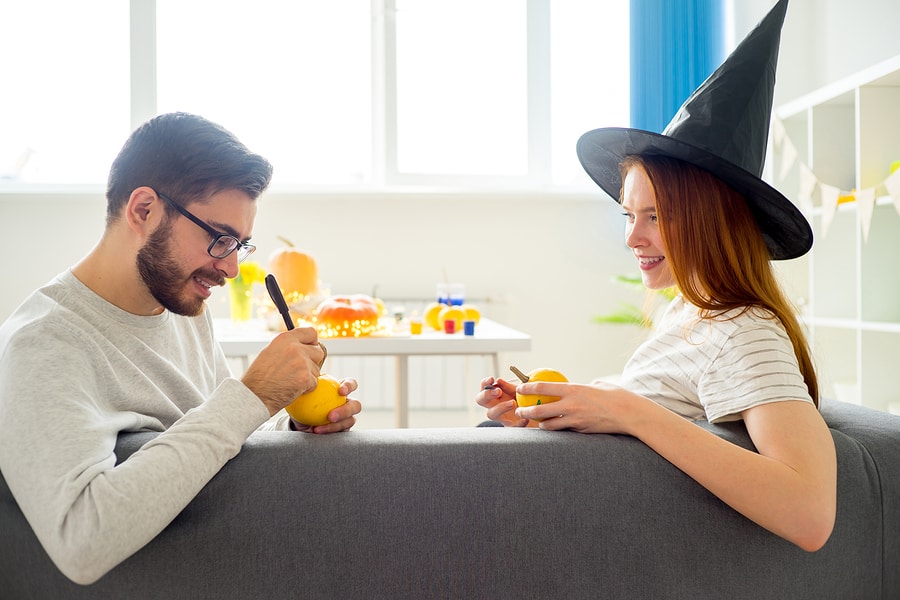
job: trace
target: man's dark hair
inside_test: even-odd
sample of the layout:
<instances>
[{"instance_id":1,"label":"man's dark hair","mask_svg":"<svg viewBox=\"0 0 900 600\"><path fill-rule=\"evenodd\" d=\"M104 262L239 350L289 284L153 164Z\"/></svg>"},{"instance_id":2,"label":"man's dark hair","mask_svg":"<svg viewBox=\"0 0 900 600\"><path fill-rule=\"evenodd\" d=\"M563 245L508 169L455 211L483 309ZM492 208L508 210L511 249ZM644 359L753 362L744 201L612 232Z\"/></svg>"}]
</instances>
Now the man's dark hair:
<instances>
[{"instance_id":1,"label":"man's dark hair","mask_svg":"<svg viewBox=\"0 0 900 600\"><path fill-rule=\"evenodd\" d=\"M115 220L135 188L147 186L183 205L206 198L220 191L241 190L255 200L268 186L272 175L272 166L265 158L252 152L231 133L219 125L199 116L186 113L171 113L158 116L145 123L133 132L112 164L107 185L107 224Z\"/></svg>"}]
</instances>

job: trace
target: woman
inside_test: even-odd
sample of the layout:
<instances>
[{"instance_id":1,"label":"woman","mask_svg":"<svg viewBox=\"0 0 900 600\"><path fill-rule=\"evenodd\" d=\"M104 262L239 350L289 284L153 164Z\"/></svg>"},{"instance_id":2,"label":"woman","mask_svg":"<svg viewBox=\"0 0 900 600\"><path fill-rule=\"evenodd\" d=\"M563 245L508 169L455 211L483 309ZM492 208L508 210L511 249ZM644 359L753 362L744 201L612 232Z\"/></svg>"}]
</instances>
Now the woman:
<instances>
[{"instance_id":1,"label":"woman","mask_svg":"<svg viewBox=\"0 0 900 600\"><path fill-rule=\"evenodd\" d=\"M831 434L817 409L818 387L810 353L799 324L773 273L770 260L803 255L813 240L807 223L788 200L760 179L764 151L743 146L736 150L732 140L754 138L752 130L741 136L740 127L767 130L772 88L748 83L773 76L772 40L775 54L785 5L782 1L688 101L662 135L637 130L603 129L584 134L578 145L579 158L592 178L623 205L626 221L626 242L636 256L644 284L652 290L676 285L680 294L672 301L652 338L640 347L626 365L619 386L597 381L591 384L534 382L518 385L519 393L560 396L559 402L530 407L516 407L514 383L486 378L476 400L492 419L509 426L536 426L550 430L627 434L636 437L747 518L809 552L825 545L835 524L837 460ZM740 111L742 123L725 123L704 108L726 104L762 89L768 96L755 119ZM693 424L693 419L717 422L742 419L758 452L745 450ZM711 103L708 94L726 94Z\"/></svg>"},{"instance_id":2,"label":"woman","mask_svg":"<svg viewBox=\"0 0 900 600\"><path fill-rule=\"evenodd\" d=\"M656 289L677 285L681 293L671 304L655 336L638 350L626 367L619 387L597 381L590 385L536 382L519 385L519 393L559 395L559 402L517 409L514 384L488 377L476 401L488 409L488 417L516 427L541 418L541 429L569 429L586 433L620 433L637 437L740 513L805 550L816 551L827 541L834 524L836 496L836 460L832 438L812 399L817 398L816 380L802 333L774 279L764 242L743 199L706 172L671 159L634 157L626 160L622 201L627 221L626 242L636 255L646 287ZM704 430L684 418L702 418L710 410L710 421L743 419L759 453L749 452ZM678 209L685 204L679 194L689 189L722 195L723 204L703 203L703 215ZM690 221L706 221L710 235L679 235L679 229L697 227ZM698 359L706 359L708 371L684 371ZM731 413L730 403L750 402L753 406ZM754 236L735 235L745 229L755 232ZM775 376L766 364L778 364Z\"/></svg>"}]
</instances>

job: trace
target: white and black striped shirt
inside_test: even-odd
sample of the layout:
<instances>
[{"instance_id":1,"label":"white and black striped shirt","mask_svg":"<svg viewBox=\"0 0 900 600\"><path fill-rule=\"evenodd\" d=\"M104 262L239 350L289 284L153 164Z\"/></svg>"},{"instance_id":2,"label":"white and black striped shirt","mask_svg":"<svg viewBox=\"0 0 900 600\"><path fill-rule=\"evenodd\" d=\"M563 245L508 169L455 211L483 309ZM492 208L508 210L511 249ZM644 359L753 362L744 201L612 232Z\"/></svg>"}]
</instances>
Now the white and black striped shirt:
<instances>
[{"instance_id":1,"label":"white and black striped shirt","mask_svg":"<svg viewBox=\"0 0 900 600\"><path fill-rule=\"evenodd\" d=\"M752 309L739 316L739 310L730 311L714 318L701 319L697 308L678 295L667 308L652 338L641 345L625 366L621 381L623 387L644 396L689 419L721 422L741 419L740 411L771 402L793 400L812 401L800 371L791 342L779 320L766 310Z\"/></svg>"}]
</instances>

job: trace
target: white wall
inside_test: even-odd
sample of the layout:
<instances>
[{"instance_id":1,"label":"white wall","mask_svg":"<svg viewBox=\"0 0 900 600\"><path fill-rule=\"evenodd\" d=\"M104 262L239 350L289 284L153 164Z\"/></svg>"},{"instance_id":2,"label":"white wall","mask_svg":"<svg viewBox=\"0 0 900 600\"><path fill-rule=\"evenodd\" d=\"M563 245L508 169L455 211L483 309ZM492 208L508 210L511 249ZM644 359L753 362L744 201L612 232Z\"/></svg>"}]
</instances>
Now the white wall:
<instances>
[{"instance_id":1,"label":"white wall","mask_svg":"<svg viewBox=\"0 0 900 600\"><path fill-rule=\"evenodd\" d=\"M894 0L790 0L782 33L774 105L780 105L834 81L847 77L857 71L900 54L900 37L897 33L897 26L900 21L900 2ZM767 12L774 4L774 0L731 0L734 19L734 39L739 42Z\"/></svg>"},{"instance_id":2,"label":"white wall","mask_svg":"<svg viewBox=\"0 0 900 600\"><path fill-rule=\"evenodd\" d=\"M275 236L282 234L318 257L321 278L337 293L370 292L375 285L384 298L430 298L445 269L450 278L466 283L468 297L491 300L483 304L484 314L534 335L532 355L515 354L506 358L528 368L555 366L577 381L619 371L639 332L636 328L591 324L591 316L614 310L622 298L640 302L643 298L611 282L612 275L635 270L622 238L623 224L617 205L598 192L594 194L558 197L538 196L333 195L305 196L268 194L262 198L253 238L259 249L253 257L264 265L269 254L280 245ZM4 272L4 292L0 297L0 318L6 318L29 292L75 262L93 246L102 231L106 203L99 193L62 196L34 195L0 196L0 216L8 252ZM226 290L219 290L210 303L216 315L227 316Z\"/></svg>"},{"instance_id":3,"label":"white wall","mask_svg":"<svg viewBox=\"0 0 900 600\"><path fill-rule=\"evenodd\" d=\"M507 357L524 367L551 366L563 370L575 381L618 371L641 335L636 328L591 324L591 316L614 310L622 299L641 303L641 298L611 282L612 275L634 271L633 263L622 242L622 223L617 206L598 191L584 195L544 196L540 194L463 196L394 194L294 195L267 194L261 201L254 239L260 248L255 258L263 261L278 244L274 236L281 234L312 251L319 259L322 278L331 283L335 292L370 292L375 284L384 297L429 297L445 269L451 278L466 283L468 296L493 300L484 305L486 315L533 334L532 354ZM900 4L892 0L791 0L782 37L776 105L877 62L900 53L900 38L892 30L900 20ZM30 291L79 259L97 241L103 226L105 203L100 189L93 193L57 195L37 194L0 194L0 213L5 253L0 319L5 319ZM734 10L736 39L741 39L772 5L771 0L736 0ZM228 307L221 292L211 302L214 312L224 316Z\"/></svg>"}]
</instances>

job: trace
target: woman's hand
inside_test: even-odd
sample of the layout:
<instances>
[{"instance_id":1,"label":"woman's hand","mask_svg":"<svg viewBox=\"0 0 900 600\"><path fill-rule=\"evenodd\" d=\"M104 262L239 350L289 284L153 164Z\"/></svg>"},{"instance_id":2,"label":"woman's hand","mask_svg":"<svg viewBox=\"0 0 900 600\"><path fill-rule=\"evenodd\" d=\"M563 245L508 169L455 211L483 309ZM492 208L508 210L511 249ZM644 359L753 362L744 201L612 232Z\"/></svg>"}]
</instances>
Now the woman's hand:
<instances>
[{"instance_id":1,"label":"woman's hand","mask_svg":"<svg viewBox=\"0 0 900 600\"><path fill-rule=\"evenodd\" d=\"M520 394L548 395L561 397L558 401L539 405L517 408L516 413L520 418L539 421L541 429L554 430L568 429L583 433L628 433L629 428L625 420L630 412L625 409L631 397L638 398L635 394L609 383L598 380L589 385L572 383L542 382L532 382L520 384L516 389Z\"/></svg>"},{"instance_id":2,"label":"woman's hand","mask_svg":"<svg viewBox=\"0 0 900 600\"><path fill-rule=\"evenodd\" d=\"M331 423L313 427L303 424L291 419L293 430L319 434L335 433L350 430L356 421L355 415L361 412L361 403L348 397L346 403L330 411L327 416ZM341 379L341 384L338 394L347 397L358 388L358 382L352 378Z\"/></svg>"},{"instance_id":3,"label":"woman's hand","mask_svg":"<svg viewBox=\"0 0 900 600\"><path fill-rule=\"evenodd\" d=\"M495 380L491 376L482 380L481 384L482 388L475 398L477 404L487 409L486 414L488 418L501 423L505 426L514 427L524 427L529 425L529 420L516 415L517 404L515 399L516 385L501 379Z\"/></svg>"}]
</instances>

